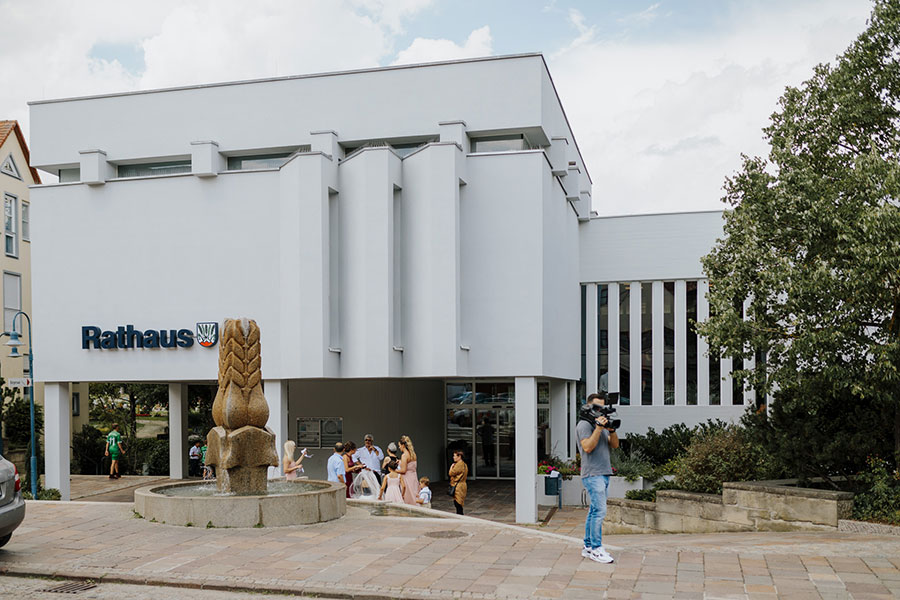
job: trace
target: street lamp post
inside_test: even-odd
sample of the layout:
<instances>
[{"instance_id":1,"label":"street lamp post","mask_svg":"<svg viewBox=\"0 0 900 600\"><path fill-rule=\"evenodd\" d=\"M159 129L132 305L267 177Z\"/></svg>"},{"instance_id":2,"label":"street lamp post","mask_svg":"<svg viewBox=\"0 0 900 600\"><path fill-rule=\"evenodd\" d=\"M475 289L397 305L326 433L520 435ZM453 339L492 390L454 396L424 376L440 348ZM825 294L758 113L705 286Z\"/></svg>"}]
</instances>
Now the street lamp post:
<instances>
[{"instance_id":1,"label":"street lamp post","mask_svg":"<svg viewBox=\"0 0 900 600\"><path fill-rule=\"evenodd\" d=\"M2 423L0 423L0 455L3 455L5 449L3 444L2 427ZM2 411L4 399L1 395L0 398L0 411ZM9 336L9 332L2 332L0 335L0 340L5 336ZM2 379L2 376L0 376L0 379Z\"/></svg>"},{"instance_id":2,"label":"street lamp post","mask_svg":"<svg viewBox=\"0 0 900 600\"><path fill-rule=\"evenodd\" d=\"M22 357L18 351L18 346L23 345L19 338L20 336L15 327L15 321L21 314L26 319L28 326L28 346L29 376L32 380L32 385L28 387L29 391L30 417L30 431L31 451L29 477L33 499L37 500L37 480L38 476L37 469L35 426L34 383L32 337L30 316L23 311L18 311L12 319L12 330L9 334L10 340L5 344L11 347L11 351L9 357L14 358Z\"/></svg>"}]
</instances>

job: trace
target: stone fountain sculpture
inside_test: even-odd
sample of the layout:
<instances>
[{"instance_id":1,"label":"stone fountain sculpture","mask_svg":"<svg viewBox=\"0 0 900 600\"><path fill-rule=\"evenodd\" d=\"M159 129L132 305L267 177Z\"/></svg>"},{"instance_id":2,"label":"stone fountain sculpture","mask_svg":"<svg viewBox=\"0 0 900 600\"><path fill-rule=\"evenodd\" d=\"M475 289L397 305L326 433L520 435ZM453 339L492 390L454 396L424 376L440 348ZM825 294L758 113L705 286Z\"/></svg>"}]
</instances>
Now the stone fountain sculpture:
<instances>
[{"instance_id":1,"label":"stone fountain sculpture","mask_svg":"<svg viewBox=\"0 0 900 600\"><path fill-rule=\"evenodd\" d=\"M278 465L274 434L266 425L270 411L262 390L261 371L260 330L255 321L244 318L225 321L220 341L219 356L218 389L213 405L213 419L216 425L208 434L206 464L216 467L217 492L249 495L266 493L268 467Z\"/></svg>"}]
</instances>

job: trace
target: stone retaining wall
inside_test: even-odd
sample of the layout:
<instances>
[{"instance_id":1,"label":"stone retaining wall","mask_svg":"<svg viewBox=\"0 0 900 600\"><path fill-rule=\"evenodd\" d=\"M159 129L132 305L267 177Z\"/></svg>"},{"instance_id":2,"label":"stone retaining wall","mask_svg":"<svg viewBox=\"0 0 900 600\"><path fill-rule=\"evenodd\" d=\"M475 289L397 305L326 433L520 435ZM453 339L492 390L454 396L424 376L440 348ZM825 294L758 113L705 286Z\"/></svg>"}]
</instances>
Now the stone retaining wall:
<instances>
[{"instance_id":1,"label":"stone retaining wall","mask_svg":"<svg viewBox=\"0 0 900 600\"><path fill-rule=\"evenodd\" d=\"M604 529L612 533L698 533L748 531L837 530L840 520L848 518L852 510L853 493L792 487L793 480L725 483L722 496L673 490L659 490L656 503L622 499L609 499Z\"/></svg>"}]
</instances>

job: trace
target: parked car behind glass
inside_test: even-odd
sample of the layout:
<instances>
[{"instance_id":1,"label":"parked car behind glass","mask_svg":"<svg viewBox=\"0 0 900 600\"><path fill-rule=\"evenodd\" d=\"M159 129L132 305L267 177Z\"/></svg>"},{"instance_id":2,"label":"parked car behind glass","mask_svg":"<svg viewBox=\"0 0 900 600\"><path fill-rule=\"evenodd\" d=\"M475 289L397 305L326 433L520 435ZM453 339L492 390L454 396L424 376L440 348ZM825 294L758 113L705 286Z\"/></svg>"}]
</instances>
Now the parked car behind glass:
<instances>
[{"instance_id":1,"label":"parked car behind glass","mask_svg":"<svg viewBox=\"0 0 900 600\"><path fill-rule=\"evenodd\" d=\"M24 519L25 513L25 502L22 495L20 477L15 466L9 461L0 457L0 547L4 546L10 539L14 530L19 526Z\"/></svg>"}]
</instances>

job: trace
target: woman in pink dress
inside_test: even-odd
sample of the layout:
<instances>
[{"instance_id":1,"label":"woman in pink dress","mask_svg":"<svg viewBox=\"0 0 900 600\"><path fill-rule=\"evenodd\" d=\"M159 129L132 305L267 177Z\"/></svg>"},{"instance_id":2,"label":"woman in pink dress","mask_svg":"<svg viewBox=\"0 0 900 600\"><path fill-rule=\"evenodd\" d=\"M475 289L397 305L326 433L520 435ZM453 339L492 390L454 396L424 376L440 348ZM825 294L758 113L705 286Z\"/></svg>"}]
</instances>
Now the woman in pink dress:
<instances>
[{"instance_id":1,"label":"woman in pink dress","mask_svg":"<svg viewBox=\"0 0 900 600\"><path fill-rule=\"evenodd\" d=\"M388 502L400 503L404 503L404 497L406 490L405 482L402 476L397 472L398 464L396 460L388 462L388 474L384 477L378 499L383 499Z\"/></svg>"},{"instance_id":2,"label":"woman in pink dress","mask_svg":"<svg viewBox=\"0 0 900 600\"><path fill-rule=\"evenodd\" d=\"M399 444L402 451L399 467L397 471L403 478L405 485L405 489L403 493L403 499L405 503L415 505L419 490L418 476L417 471L417 458L413 444L408 436L403 435L400 439Z\"/></svg>"}]
</instances>

